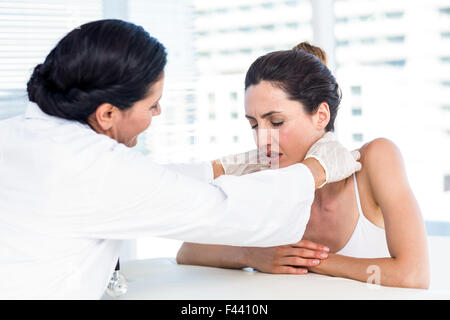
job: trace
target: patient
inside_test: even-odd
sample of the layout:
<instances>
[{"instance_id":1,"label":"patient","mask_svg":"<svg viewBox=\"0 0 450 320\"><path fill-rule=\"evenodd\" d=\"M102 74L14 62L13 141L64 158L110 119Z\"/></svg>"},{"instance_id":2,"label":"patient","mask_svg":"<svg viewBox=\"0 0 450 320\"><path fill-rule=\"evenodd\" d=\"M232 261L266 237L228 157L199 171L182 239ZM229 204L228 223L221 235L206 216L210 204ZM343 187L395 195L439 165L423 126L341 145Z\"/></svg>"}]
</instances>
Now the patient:
<instances>
[{"instance_id":1,"label":"patient","mask_svg":"<svg viewBox=\"0 0 450 320\"><path fill-rule=\"evenodd\" d=\"M251 267L262 272L292 274L304 274L310 272L347 278L389 286L419 288L429 288L429 267L426 231L419 207L409 185L400 150L390 141L380 137L360 147L362 170L345 180L327 185L316 191L307 227L301 241L294 244L268 248L252 247L240 247L183 243L177 255L177 263L230 268ZM341 97L338 84L326 66L326 54L319 48L304 42L291 50L271 52L259 58L250 66L245 79L245 112L251 126L255 131L258 148L267 148L267 155L282 168L303 160L309 147L326 133L334 130L334 123ZM260 132L273 132L275 128L279 134L262 139Z\"/></svg>"}]
</instances>

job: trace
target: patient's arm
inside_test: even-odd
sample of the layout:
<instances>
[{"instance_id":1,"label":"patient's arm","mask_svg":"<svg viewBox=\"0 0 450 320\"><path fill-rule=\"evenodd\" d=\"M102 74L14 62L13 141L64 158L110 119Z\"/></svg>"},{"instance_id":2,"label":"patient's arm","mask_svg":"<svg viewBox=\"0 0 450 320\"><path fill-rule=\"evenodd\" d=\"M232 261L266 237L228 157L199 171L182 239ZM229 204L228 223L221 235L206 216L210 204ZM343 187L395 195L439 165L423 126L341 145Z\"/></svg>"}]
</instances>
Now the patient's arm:
<instances>
[{"instance_id":1,"label":"patient's arm","mask_svg":"<svg viewBox=\"0 0 450 320\"><path fill-rule=\"evenodd\" d=\"M198 265L238 269L246 267L243 256L245 252L245 248L240 247L221 245L214 245L200 244L184 242L180 248L177 254L176 260L178 264Z\"/></svg>"},{"instance_id":2,"label":"patient's arm","mask_svg":"<svg viewBox=\"0 0 450 320\"><path fill-rule=\"evenodd\" d=\"M314 272L335 276L344 277L362 281L379 278L381 285L391 286L421 288L429 288L429 267L426 231L419 207L408 183L401 154L393 143L385 139L376 139L367 146L366 152L362 153L362 165L366 168L373 197L383 213L387 243L392 258L368 259L353 258L331 254L329 258L317 267L309 268ZM375 271L380 274L371 274Z\"/></svg>"},{"instance_id":3,"label":"patient's arm","mask_svg":"<svg viewBox=\"0 0 450 320\"><path fill-rule=\"evenodd\" d=\"M307 273L307 267L318 265L320 261L327 258L327 252L330 250L324 246L317 244L307 240L303 240L291 245L268 247L241 247L218 245L207 245L184 242L177 254L177 262L180 264L186 264L228 268L238 268L251 267L259 271L269 273L278 273L301 274Z\"/></svg>"}]
</instances>

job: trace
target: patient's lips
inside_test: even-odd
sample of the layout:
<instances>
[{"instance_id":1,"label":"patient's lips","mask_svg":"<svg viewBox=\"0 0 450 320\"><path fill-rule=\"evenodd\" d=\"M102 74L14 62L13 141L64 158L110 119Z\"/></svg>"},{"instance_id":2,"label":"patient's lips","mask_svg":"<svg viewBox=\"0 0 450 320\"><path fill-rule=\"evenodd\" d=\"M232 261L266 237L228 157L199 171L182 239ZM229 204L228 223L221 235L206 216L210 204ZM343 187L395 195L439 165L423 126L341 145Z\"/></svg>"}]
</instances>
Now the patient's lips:
<instances>
[{"instance_id":1,"label":"patient's lips","mask_svg":"<svg viewBox=\"0 0 450 320\"><path fill-rule=\"evenodd\" d=\"M269 164L271 164L279 162L282 155L282 153L280 153L268 151L267 154L268 159L269 157Z\"/></svg>"}]
</instances>

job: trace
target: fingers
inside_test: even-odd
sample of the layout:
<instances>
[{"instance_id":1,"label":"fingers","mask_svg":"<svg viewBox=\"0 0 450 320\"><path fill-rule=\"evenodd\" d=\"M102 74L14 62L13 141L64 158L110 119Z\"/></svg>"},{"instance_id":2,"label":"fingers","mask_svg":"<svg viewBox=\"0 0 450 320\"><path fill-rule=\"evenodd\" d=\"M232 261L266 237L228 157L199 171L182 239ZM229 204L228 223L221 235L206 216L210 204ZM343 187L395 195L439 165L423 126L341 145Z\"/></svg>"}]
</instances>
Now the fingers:
<instances>
[{"instance_id":1,"label":"fingers","mask_svg":"<svg viewBox=\"0 0 450 320\"><path fill-rule=\"evenodd\" d=\"M280 265L286 266L303 267L314 267L319 265L320 263L320 259L308 259L301 257L283 257L285 258L280 259Z\"/></svg>"},{"instance_id":2,"label":"fingers","mask_svg":"<svg viewBox=\"0 0 450 320\"><path fill-rule=\"evenodd\" d=\"M305 274L309 271L308 270L307 268L301 268L290 266L280 266L276 269L275 269L274 273L285 274Z\"/></svg>"},{"instance_id":3,"label":"fingers","mask_svg":"<svg viewBox=\"0 0 450 320\"><path fill-rule=\"evenodd\" d=\"M326 251L320 250L311 250L303 248L292 248L290 249L285 251L285 257L292 256L296 257L309 258L324 259L328 258L328 254Z\"/></svg>"},{"instance_id":4,"label":"fingers","mask_svg":"<svg viewBox=\"0 0 450 320\"><path fill-rule=\"evenodd\" d=\"M357 161L361 158L360 157L360 153L358 148L357 150L353 150L351 153L351 154L355 160L356 161L355 167L355 171L360 171L362 166L361 167L361 163Z\"/></svg>"},{"instance_id":5,"label":"fingers","mask_svg":"<svg viewBox=\"0 0 450 320\"><path fill-rule=\"evenodd\" d=\"M313 250L317 250L322 251L329 252L329 248L323 245L315 243L311 241L307 240L300 240L300 241L296 243L291 245L292 247L305 248Z\"/></svg>"},{"instance_id":6,"label":"fingers","mask_svg":"<svg viewBox=\"0 0 450 320\"><path fill-rule=\"evenodd\" d=\"M353 157L356 161L360 159L360 154L359 150L360 149L351 151L351 153Z\"/></svg>"}]
</instances>

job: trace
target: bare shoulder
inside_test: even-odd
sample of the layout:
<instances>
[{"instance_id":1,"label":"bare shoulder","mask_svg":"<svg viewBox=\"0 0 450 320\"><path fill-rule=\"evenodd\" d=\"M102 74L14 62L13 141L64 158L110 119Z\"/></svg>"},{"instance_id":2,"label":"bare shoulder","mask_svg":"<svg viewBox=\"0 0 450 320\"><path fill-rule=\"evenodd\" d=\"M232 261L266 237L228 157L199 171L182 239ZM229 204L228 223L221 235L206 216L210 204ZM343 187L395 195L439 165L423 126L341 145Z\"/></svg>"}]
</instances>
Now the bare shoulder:
<instances>
[{"instance_id":1,"label":"bare shoulder","mask_svg":"<svg viewBox=\"0 0 450 320\"><path fill-rule=\"evenodd\" d=\"M372 194L373 198L376 203L380 203L381 199L385 199L388 196L394 196L399 191L409 189L403 158L399 148L395 143L388 139L384 138L377 138L361 147L360 151L361 155L362 172Z\"/></svg>"},{"instance_id":2,"label":"bare shoulder","mask_svg":"<svg viewBox=\"0 0 450 320\"><path fill-rule=\"evenodd\" d=\"M401 154L400 150L394 142L386 138L377 138L365 144L359 149L361 156L361 163L364 164L365 163L370 166L377 164L381 161L385 165L389 165L390 160L401 160Z\"/></svg>"},{"instance_id":3,"label":"bare shoulder","mask_svg":"<svg viewBox=\"0 0 450 320\"><path fill-rule=\"evenodd\" d=\"M389 176L398 178L404 171L404 165L402 156L400 150L396 144L387 138L377 138L365 144L359 149L361 156L360 160L362 167L361 171L367 174L367 178L371 181L374 177Z\"/></svg>"}]
</instances>

